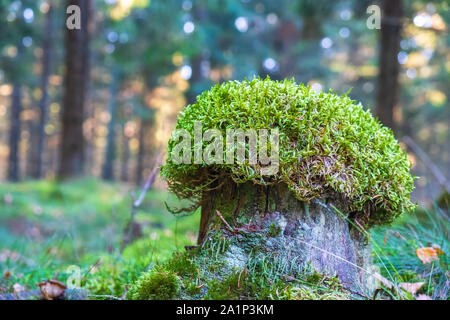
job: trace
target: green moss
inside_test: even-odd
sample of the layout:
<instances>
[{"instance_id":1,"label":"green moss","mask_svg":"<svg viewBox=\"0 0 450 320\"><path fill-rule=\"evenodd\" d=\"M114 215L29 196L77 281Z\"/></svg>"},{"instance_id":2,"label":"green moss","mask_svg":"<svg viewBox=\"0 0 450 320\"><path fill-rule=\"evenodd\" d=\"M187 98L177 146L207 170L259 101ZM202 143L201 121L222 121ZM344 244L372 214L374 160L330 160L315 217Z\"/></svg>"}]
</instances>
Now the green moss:
<instances>
[{"instance_id":1,"label":"green moss","mask_svg":"<svg viewBox=\"0 0 450 320\"><path fill-rule=\"evenodd\" d=\"M237 183L250 181L256 184L286 183L299 200L305 201L326 195L332 190L344 196L351 206L350 210L367 212L370 224L380 224L392 221L396 217L414 207L410 200L410 194L413 188L413 178L410 173L410 162L389 128L385 127L366 110L347 96L315 91L303 84L297 85L293 80L273 81L267 78L242 81L231 81L218 85L200 95L195 104L187 106L178 119L177 129L186 129L194 138L194 121L201 121L203 132L211 128L219 129L226 138L226 129L279 129L280 135L279 170L275 176L260 176L259 164L253 165L247 161L243 164L208 164L175 164L170 157L162 168L162 176L167 180L170 190L180 197L197 200L199 206L202 191L210 187L220 177L230 177ZM179 141L170 140L168 146L169 156Z\"/></svg>"},{"instance_id":2,"label":"green moss","mask_svg":"<svg viewBox=\"0 0 450 320\"><path fill-rule=\"evenodd\" d=\"M221 281L214 279L208 284L208 292L206 296L205 295L205 300L239 300L243 296L249 294L249 288L248 284L246 280L246 274L243 272L238 272L232 274L223 280Z\"/></svg>"},{"instance_id":3,"label":"green moss","mask_svg":"<svg viewBox=\"0 0 450 320\"><path fill-rule=\"evenodd\" d=\"M198 271L198 266L194 262L190 253L174 252L172 258L167 261L164 265L165 269L170 270L176 273L180 276L193 276L197 275Z\"/></svg>"},{"instance_id":4,"label":"green moss","mask_svg":"<svg viewBox=\"0 0 450 320\"><path fill-rule=\"evenodd\" d=\"M271 237L275 237L279 235L281 231L281 227L277 225L274 223L273 222L270 226L269 232L269 236Z\"/></svg>"},{"instance_id":5,"label":"green moss","mask_svg":"<svg viewBox=\"0 0 450 320\"><path fill-rule=\"evenodd\" d=\"M166 300L173 299L179 292L180 281L175 273L166 270L162 268L155 268L142 274L137 281L133 284L128 293L127 298L133 300Z\"/></svg>"}]
</instances>

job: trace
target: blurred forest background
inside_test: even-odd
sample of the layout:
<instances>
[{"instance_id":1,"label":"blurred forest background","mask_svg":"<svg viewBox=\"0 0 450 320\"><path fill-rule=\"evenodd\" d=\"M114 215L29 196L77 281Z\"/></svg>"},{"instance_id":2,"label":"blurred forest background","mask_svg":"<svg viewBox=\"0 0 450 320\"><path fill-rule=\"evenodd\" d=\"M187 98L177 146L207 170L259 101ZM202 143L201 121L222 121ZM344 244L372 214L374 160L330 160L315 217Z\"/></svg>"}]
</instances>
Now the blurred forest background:
<instances>
[{"instance_id":1,"label":"blurred forest background","mask_svg":"<svg viewBox=\"0 0 450 320\"><path fill-rule=\"evenodd\" d=\"M400 142L407 135L415 145L408 149L418 179L415 198L425 204L439 193L450 173L449 106L450 60L448 26L450 14L448 1L386 1L379 4L386 15L381 30L369 29L367 8L377 2L361 0L330 1L320 0L287 1L243 0L224 1L188 0L144 0L66 1L2 0L0 8L0 55L0 176L2 180L50 179L87 175L139 185L150 170L156 150L164 149L178 112L187 104L194 102L196 95L218 82L269 75L273 79L294 78L319 90L333 89L340 93L350 92L350 96L372 110L387 125L393 128ZM82 32L69 33L66 27L66 7L71 4L80 4L82 13Z\"/></svg>"},{"instance_id":2,"label":"blurred forest background","mask_svg":"<svg viewBox=\"0 0 450 320\"><path fill-rule=\"evenodd\" d=\"M73 263L82 266L87 287L95 293L123 295L123 283L129 283L153 261L152 255L166 256L183 245L195 243L199 215L177 220L170 216L164 206L165 186L159 179L141 211L152 214L136 217L146 236L124 251L122 261L107 255L118 249L124 227L129 222L130 206L129 191L141 187L154 166L158 154L164 151L179 112L203 91L222 81L269 76L273 79L294 78L319 90L346 93L372 111L385 124L392 128L413 164L413 173L418 177L413 197L423 208L430 208L444 190L449 190L450 162L449 102L450 82L450 2L443 0L276 0L0 0L0 239L0 269L5 275L0 281L0 292L11 292L15 282L32 285L44 278L50 278L58 268ZM448 215L436 209L425 228L410 220L410 225L400 227L388 241L389 229L382 229L377 236L397 268L416 272L418 279L429 279L425 293L436 298L446 297L450 284L444 268L421 264L412 248L438 245L445 252L448 248ZM81 30L66 29L67 7L74 4L81 8ZM381 29L373 29L373 12L366 11L370 5L378 5L382 10ZM404 242L397 234L412 236ZM436 274L436 283L430 280Z\"/></svg>"}]
</instances>

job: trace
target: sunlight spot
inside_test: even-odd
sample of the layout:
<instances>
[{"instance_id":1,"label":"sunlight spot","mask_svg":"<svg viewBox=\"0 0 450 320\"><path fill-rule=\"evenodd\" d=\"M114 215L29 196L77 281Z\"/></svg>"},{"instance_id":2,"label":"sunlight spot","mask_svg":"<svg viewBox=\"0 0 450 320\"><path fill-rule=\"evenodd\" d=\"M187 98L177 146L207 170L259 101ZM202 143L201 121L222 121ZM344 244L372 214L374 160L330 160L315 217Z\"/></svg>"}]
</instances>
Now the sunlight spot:
<instances>
[{"instance_id":1,"label":"sunlight spot","mask_svg":"<svg viewBox=\"0 0 450 320\"><path fill-rule=\"evenodd\" d=\"M195 26L193 22L192 21L188 21L184 24L183 29L186 34L190 34L195 30Z\"/></svg>"},{"instance_id":2,"label":"sunlight spot","mask_svg":"<svg viewBox=\"0 0 450 320\"><path fill-rule=\"evenodd\" d=\"M235 20L235 24L234 22L236 29L240 32L246 32L248 29L248 21L246 17L239 17Z\"/></svg>"}]
</instances>

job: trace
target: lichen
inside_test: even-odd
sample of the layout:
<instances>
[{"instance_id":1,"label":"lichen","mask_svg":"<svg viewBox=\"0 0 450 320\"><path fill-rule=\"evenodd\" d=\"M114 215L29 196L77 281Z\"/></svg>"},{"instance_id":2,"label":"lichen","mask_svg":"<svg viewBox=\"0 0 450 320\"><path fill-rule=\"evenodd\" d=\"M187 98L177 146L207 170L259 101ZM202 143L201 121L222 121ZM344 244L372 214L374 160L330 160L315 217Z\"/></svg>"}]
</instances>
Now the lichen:
<instances>
[{"instance_id":1,"label":"lichen","mask_svg":"<svg viewBox=\"0 0 450 320\"><path fill-rule=\"evenodd\" d=\"M202 193L220 180L228 177L237 183L251 182L261 185L286 183L300 201L307 201L325 196L331 192L339 193L350 204L350 211L365 211L369 225L386 223L414 207L410 200L410 194L413 188L413 178L410 173L410 163L405 152L401 149L391 130L384 126L359 104L348 97L331 92L317 92L302 84L297 85L293 80L273 81L268 78L241 81L231 81L218 85L200 95L195 103L186 107L179 118L176 129L185 129L193 135L195 121L201 121L203 132L212 128L219 129L225 138L226 129L280 129L279 169L277 174L265 177L259 173L260 164L252 164L247 161L242 164L215 163L211 164L175 164L169 156L178 141L170 139L168 147L169 157L161 171L171 191L181 198L194 200L199 207Z\"/></svg>"}]
</instances>

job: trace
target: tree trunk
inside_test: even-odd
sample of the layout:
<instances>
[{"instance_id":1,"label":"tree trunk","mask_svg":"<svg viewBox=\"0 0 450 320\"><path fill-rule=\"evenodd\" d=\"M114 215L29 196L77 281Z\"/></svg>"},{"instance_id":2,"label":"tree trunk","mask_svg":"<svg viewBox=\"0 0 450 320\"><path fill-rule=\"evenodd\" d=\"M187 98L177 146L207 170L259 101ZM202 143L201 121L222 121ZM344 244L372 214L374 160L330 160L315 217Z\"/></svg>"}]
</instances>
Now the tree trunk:
<instances>
[{"instance_id":1,"label":"tree trunk","mask_svg":"<svg viewBox=\"0 0 450 320\"><path fill-rule=\"evenodd\" d=\"M136 183L139 187L142 183L143 174L144 168L144 163L146 152L146 139L147 133L152 122L148 119L142 118L139 130L139 138L138 136L139 144L138 153L137 157L136 176Z\"/></svg>"},{"instance_id":2,"label":"tree trunk","mask_svg":"<svg viewBox=\"0 0 450 320\"><path fill-rule=\"evenodd\" d=\"M22 89L20 85L16 83L13 88L11 106L10 122L9 137L9 150L8 167L8 171L7 176L9 181L15 182L19 180L20 163L19 162L19 149L21 130L21 122L20 117L22 109Z\"/></svg>"},{"instance_id":3,"label":"tree trunk","mask_svg":"<svg viewBox=\"0 0 450 320\"><path fill-rule=\"evenodd\" d=\"M32 146L33 154L32 158L33 160L31 171L31 176L36 179L42 178L44 176L43 163L44 147L46 134L45 131L45 126L47 122L48 105L49 101L48 94L48 85L50 73L50 62L52 58L52 34L53 28L52 24L53 16L53 10L51 6L46 15L45 33L44 37L43 46L42 73L41 74L41 89L42 95L39 104L40 116L39 120L36 146Z\"/></svg>"},{"instance_id":4,"label":"tree trunk","mask_svg":"<svg viewBox=\"0 0 450 320\"><path fill-rule=\"evenodd\" d=\"M191 67L192 71L191 77L189 80L189 89L186 94L187 105L188 104L194 104L196 100L198 93L195 87L197 83L201 81L202 76L201 74L201 70L202 54L198 54L193 58Z\"/></svg>"},{"instance_id":5,"label":"tree trunk","mask_svg":"<svg viewBox=\"0 0 450 320\"><path fill-rule=\"evenodd\" d=\"M122 155L121 168L121 172L120 177L121 181L126 182L128 181L128 169L130 152L129 151L129 138L126 136L125 131L125 123L124 126L122 130Z\"/></svg>"},{"instance_id":6,"label":"tree trunk","mask_svg":"<svg viewBox=\"0 0 450 320\"><path fill-rule=\"evenodd\" d=\"M61 179L73 177L82 174L84 158L83 150L84 142L83 129L84 111L87 89L89 78L89 25L91 0L67 0L67 6L74 5L78 5L81 10L81 30L75 29L71 30L66 28L65 46L66 50L65 63L66 68L64 81L65 85L64 92L62 116L62 133L60 147L60 160L58 173L58 177Z\"/></svg>"},{"instance_id":7,"label":"tree trunk","mask_svg":"<svg viewBox=\"0 0 450 320\"><path fill-rule=\"evenodd\" d=\"M403 0L382 0L382 16L380 40L379 63L379 68L376 109L377 115L382 123L395 131L396 127L394 119L394 109L398 103L399 89L399 84L398 80L399 72L399 68L398 57L402 26L401 21L403 14Z\"/></svg>"},{"instance_id":8,"label":"tree trunk","mask_svg":"<svg viewBox=\"0 0 450 320\"><path fill-rule=\"evenodd\" d=\"M365 236L351 226L348 219L349 213L344 202L337 196L324 199L315 199L309 203L297 200L285 184L268 187L247 183L239 185L230 182L220 189L205 193L202 200L202 211L199 235L199 244L210 240L210 234L216 232L221 226L233 241L225 255L227 264L222 271L238 267L244 269L255 249L267 257L276 256L281 265L291 266L292 270L286 270L287 274L303 266L310 265L318 272L331 275L336 274L346 288L359 292L367 292L371 263L371 251ZM342 215L333 208L339 208ZM225 228L225 222L230 225ZM245 230L244 234L238 230Z\"/></svg>"},{"instance_id":9,"label":"tree trunk","mask_svg":"<svg viewBox=\"0 0 450 320\"><path fill-rule=\"evenodd\" d=\"M116 100L117 96L118 84L119 81L118 76L115 72L112 76L110 91L110 101L109 106L110 120L108 124L107 142L104 163L102 173L102 178L106 180L114 180L114 162L116 155L116 149L115 128L117 121L116 109L117 105Z\"/></svg>"}]
</instances>

